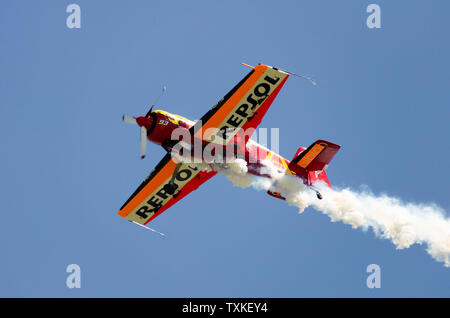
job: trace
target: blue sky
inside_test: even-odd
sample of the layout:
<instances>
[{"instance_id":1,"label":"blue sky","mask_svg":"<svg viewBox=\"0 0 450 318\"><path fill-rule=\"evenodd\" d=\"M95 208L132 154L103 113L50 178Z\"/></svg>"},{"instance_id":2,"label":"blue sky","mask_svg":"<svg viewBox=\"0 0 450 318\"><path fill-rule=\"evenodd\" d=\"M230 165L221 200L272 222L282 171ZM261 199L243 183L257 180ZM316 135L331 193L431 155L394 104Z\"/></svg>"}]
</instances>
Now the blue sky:
<instances>
[{"instance_id":1,"label":"blue sky","mask_svg":"<svg viewBox=\"0 0 450 318\"><path fill-rule=\"evenodd\" d=\"M371 231L352 230L348 225L330 222L328 217L309 207L301 216L295 208L256 190L235 188L223 175L214 178L150 224L168 235L166 239L122 220L116 212L162 157L164 150L148 144L146 160L139 160L138 128L122 123L121 114L144 115L164 84L168 92L160 101L160 108L197 120L249 71L238 63L267 64L314 77L319 84L314 87L304 80L290 78L263 120L261 127L280 127L280 154L291 160L299 146L307 146L317 139L327 139L343 146L327 170L332 185L357 189L366 184L375 194L387 193L410 202L435 202L449 212L448 123L450 56L448 11L449 1L375 1L381 8L381 29L367 29L366 22L368 1L230 1L73 1L81 6L81 30L66 27L68 1L5 1L0 4L0 93L2 149L0 182L2 203L0 285L0 296L79 297L382 297L450 296L450 270L432 259L421 245L398 251L390 241L378 239ZM381 265L381 289L366 288L366 266L373 263ZM81 289L66 288L67 264L81 265Z\"/></svg>"}]
</instances>

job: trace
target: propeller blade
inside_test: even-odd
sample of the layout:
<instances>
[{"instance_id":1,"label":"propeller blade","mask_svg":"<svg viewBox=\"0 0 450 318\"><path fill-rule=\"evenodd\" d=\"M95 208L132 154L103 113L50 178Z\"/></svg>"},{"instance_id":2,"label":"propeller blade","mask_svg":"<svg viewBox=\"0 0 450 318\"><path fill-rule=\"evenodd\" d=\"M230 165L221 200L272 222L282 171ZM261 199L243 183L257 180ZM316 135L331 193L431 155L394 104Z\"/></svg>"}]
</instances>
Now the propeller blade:
<instances>
[{"instance_id":1,"label":"propeller blade","mask_svg":"<svg viewBox=\"0 0 450 318\"><path fill-rule=\"evenodd\" d=\"M137 124L136 119L133 117L125 115L124 114L122 118L126 123L133 124Z\"/></svg>"},{"instance_id":2,"label":"propeller blade","mask_svg":"<svg viewBox=\"0 0 450 318\"><path fill-rule=\"evenodd\" d=\"M152 105L150 109L146 115L146 117L150 116L150 114L151 114L154 107L154 105Z\"/></svg>"},{"instance_id":3,"label":"propeller blade","mask_svg":"<svg viewBox=\"0 0 450 318\"><path fill-rule=\"evenodd\" d=\"M143 159L145 158L146 148L147 132L147 129L143 126L141 126L140 135L140 149L141 159Z\"/></svg>"},{"instance_id":4,"label":"propeller blade","mask_svg":"<svg viewBox=\"0 0 450 318\"><path fill-rule=\"evenodd\" d=\"M162 95L163 95L166 90L166 86L163 86L162 90L160 94L155 101L146 115L146 117L150 116L150 114L151 114L154 107L157 103Z\"/></svg>"}]
</instances>

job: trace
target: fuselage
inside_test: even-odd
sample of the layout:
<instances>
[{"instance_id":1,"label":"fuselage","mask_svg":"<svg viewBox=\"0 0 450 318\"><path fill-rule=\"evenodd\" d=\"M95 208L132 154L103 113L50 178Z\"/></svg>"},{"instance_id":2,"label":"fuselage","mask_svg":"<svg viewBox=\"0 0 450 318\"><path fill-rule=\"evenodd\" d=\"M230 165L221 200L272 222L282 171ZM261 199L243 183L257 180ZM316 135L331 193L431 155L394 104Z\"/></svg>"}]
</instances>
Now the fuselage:
<instances>
[{"instance_id":1,"label":"fuselage","mask_svg":"<svg viewBox=\"0 0 450 318\"><path fill-rule=\"evenodd\" d=\"M236 134L236 139L224 146L217 146L223 151L219 157L228 160L228 155L232 154L233 158L245 159L247 166L247 173L253 175L273 179L271 174L267 168L268 162L280 173L288 174L301 179L304 184L316 191L318 198L322 198L320 194L315 188L316 181L321 181L332 187L324 170L320 169L306 169L300 165L308 166L309 164L325 146L316 146L313 144L307 149L300 147L297 151L292 162L286 159L277 153L249 138L245 138L245 134ZM199 142L201 147L200 156L203 162L211 162L205 159L203 150L211 146L210 142L204 141L205 138L198 139L192 136L198 133L190 134L196 124L197 123L184 117L161 110L155 110L146 115L136 118L136 123L140 126L146 128L147 134L147 139L151 142L161 146L167 151L175 150L176 145L184 144L183 149L188 149L190 158L198 158L191 149L196 147L196 143ZM267 192L271 196L281 199L286 199L280 193L278 183L274 180L271 187ZM340 147L333 144L335 148L331 153L324 151L325 156L320 160L324 160L324 164L329 162L334 154ZM177 134L173 134L177 128L189 136L187 142ZM318 140L326 145L332 143ZM304 157L301 155L305 150L308 151ZM301 162L297 162L299 158L303 158ZM316 148L320 151L314 154ZM313 146L317 147L309 149ZM216 152L213 156L217 156ZM173 137L178 136L178 139Z\"/></svg>"},{"instance_id":2,"label":"fuselage","mask_svg":"<svg viewBox=\"0 0 450 318\"><path fill-rule=\"evenodd\" d=\"M312 188L316 191L319 198L321 198L320 193L313 187L317 181L321 181L331 187L329 180L324 170L306 170L301 168L296 164L290 165L291 162L277 153L269 149L253 140L249 138L243 142L236 141L227 145L224 149L224 153L231 152L234 156L245 160L247 164L247 173L253 175L273 179L267 168L267 161L280 173L288 174L301 179L304 184ZM153 143L161 146L167 151L171 151L174 146L183 139L173 139L173 131L178 128L187 132L196 123L184 117L161 110L155 110L148 116L141 116L135 119L139 126L145 126L147 133L147 139ZM271 187L267 192L270 196L285 200L285 198L280 194L277 182L273 182ZM207 146L208 142L195 140L189 132L191 138L188 144L193 145L197 142L203 143L203 146ZM294 159L307 149L306 148L300 147L295 154ZM201 154L203 160L203 154Z\"/></svg>"},{"instance_id":3,"label":"fuselage","mask_svg":"<svg viewBox=\"0 0 450 318\"><path fill-rule=\"evenodd\" d=\"M166 112L162 110L154 110L149 117L141 116L136 119L138 124L147 128L147 139L151 142L161 146L166 150L169 151L173 145L172 134L174 130L181 127L187 129L191 128L196 123L184 117ZM266 177L270 177L270 175L261 170L263 160L264 161L270 161L279 172L290 172L288 168L290 161L253 140L249 139L245 144L245 149L240 148L235 151L240 152L239 158L245 159L247 163L248 173L259 176Z\"/></svg>"}]
</instances>

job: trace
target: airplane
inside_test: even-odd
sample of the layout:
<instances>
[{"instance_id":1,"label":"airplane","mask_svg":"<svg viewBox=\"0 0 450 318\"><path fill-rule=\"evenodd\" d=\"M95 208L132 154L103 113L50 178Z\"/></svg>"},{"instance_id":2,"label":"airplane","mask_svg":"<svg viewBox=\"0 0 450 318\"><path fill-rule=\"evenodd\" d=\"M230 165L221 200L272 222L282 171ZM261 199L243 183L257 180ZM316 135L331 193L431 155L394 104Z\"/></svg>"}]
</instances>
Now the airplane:
<instances>
[{"instance_id":1,"label":"airplane","mask_svg":"<svg viewBox=\"0 0 450 318\"><path fill-rule=\"evenodd\" d=\"M146 115L137 117L123 116L125 122L138 125L140 129L140 146L141 158L145 158L146 144L147 140L163 147L168 152L154 169L123 205L118 212L119 215L136 224L144 226L215 175L218 170L206 170L182 160L172 152L176 148L192 157L192 146L200 144L202 148L224 149L223 153L238 155L247 162L248 174L268 178L272 177L262 170L265 161L271 162L278 171L301 179L306 186L315 191L319 200L323 197L315 185L320 181L331 187L325 169L341 146L325 140L318 140L306 148L300 147L290 161L250 139L252 133L260 123L270 106L290 75L299 75L274 67L261 64L254 66L241 63L251 68L250 72L199 120L195 122L181 116L161 110L153 110L156 101ZM186 131L190 137L189 141L171 138L176 129ZM269 195L282 200L286 199L274 188L267 191Z\"/></svg>"}]
</instances>

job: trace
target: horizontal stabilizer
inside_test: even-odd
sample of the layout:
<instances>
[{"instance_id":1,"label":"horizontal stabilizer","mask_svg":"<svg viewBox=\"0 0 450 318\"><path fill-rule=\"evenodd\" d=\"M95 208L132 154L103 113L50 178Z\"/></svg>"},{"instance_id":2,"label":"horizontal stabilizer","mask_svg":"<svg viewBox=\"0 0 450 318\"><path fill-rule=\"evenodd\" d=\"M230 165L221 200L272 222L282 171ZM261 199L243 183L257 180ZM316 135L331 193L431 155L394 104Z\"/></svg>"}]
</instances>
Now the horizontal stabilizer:
<instances>
[{"instance_id":1,"label":"horizontal stabilizer","mask_svg":"<svg viewBox=\"0 0 450 318\"><path fill-rule=\"evenodd\" d=\"M308 171L320 171L325 169L336 153L340 149L339 145L323 140L319 140L315 142L305 150L298 153L297 154L290 164L290 166L295 164L295 165Z\"/></svg>"}]
</instances>

